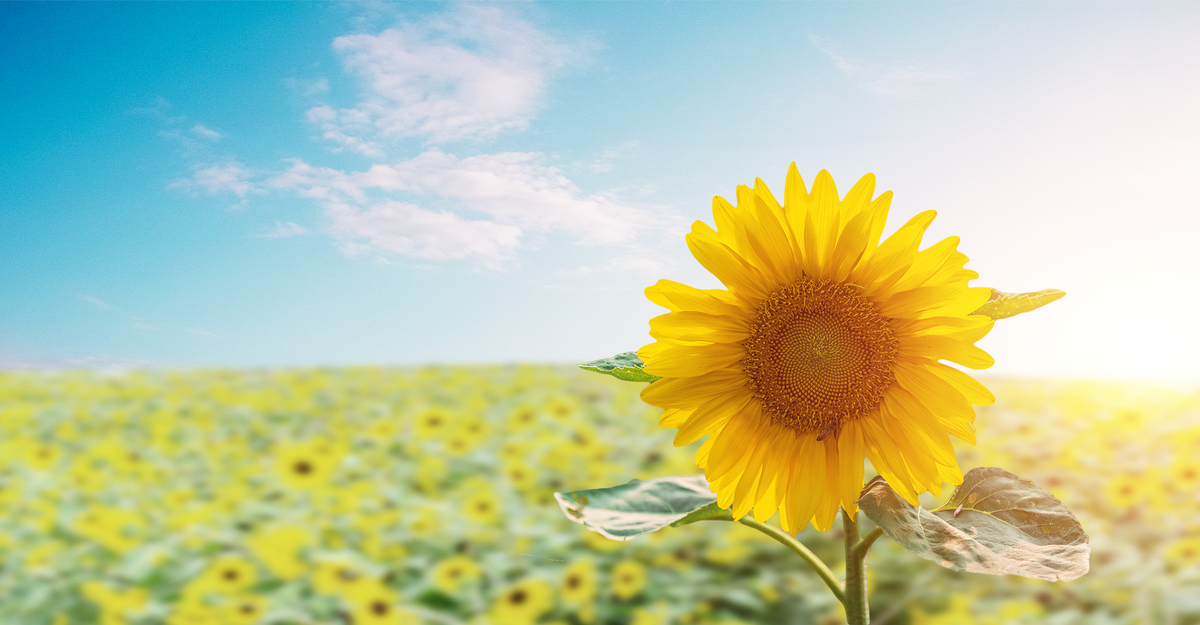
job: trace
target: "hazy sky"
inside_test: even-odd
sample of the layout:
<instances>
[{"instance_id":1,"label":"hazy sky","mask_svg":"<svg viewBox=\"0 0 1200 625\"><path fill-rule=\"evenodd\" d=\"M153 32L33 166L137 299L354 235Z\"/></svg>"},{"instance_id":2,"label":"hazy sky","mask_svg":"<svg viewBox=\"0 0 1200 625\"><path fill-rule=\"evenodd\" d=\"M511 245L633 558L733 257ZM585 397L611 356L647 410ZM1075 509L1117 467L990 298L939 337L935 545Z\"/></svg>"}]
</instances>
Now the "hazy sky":
<instances>
[{"instance_id":1,"label":"hazy sky","mask_svg":"<svg viewBox=\"0 0 1200 625\"><path fill-rule=\"evenodd\" d=\"M894 193L891 229L925 208L939 211L925 243L958 234L982 285L1015 292L1060 287L1069 296L1038 313L1002 322L983 342L1003 374L1200 381L1200 255L1196 242L1200 224L1200 4L618 3L521 4L141 3L0 3L0 367L225 366L543 361L577 362L637 348L649 341L647 320L662 311L644 299L642 288L664 277L705 287L718 285L689 255L682 236L696 218L711 222L711 200L761 176L780 196L787 165L794 160L807 181L828 168L843 192L868 171Z\"/></svg>"}]
</instances>

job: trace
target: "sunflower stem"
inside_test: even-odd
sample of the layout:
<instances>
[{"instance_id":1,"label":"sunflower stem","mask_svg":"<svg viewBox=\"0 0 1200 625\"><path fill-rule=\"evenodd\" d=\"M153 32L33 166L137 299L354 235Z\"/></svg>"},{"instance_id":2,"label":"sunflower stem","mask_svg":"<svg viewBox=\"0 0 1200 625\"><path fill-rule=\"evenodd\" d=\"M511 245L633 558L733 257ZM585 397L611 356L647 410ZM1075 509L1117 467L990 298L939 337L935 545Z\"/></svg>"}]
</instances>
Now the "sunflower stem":
<instances>
[{"instance_id":1,"label":"sunflower stem","mask_svg":"<svg viewBox=\"0 0 1200 625\"><path fill-rule=\"evenodd\" d=\"M867 625L870 621L866 582L867 578L866 553L874 540L871 536L860 540L860 528L857 522L858 512L851 514L842 509L846 566L845 591L845 599L844 603L848 625ZM858 547L865 542L865 547L859 551Z\"/></svg>"},{"instance_id":2,"label":"sunflower stem","mask_svg":"<svg viewBox=\"0 0 1200 625\"><path fill-rule=\"evenodd\" d=\"M883 529L877 526L865 537L854 546L854 552L855 556L864 558L875 541L883 535Z\"/></svg>"},{"instance_id":3,"label":"sunflower stem","mask_svg":"<svg viewBox=\"0 0 1200 625\"><path fill-rule=\"evenodd\" d=\"M791 535L778 528L759 523L748 517L743 517L738 522L761 532L786 546L798 555L817 573L839 601L846 605L846 596L841 583L829 567L815 554Z\"/></svg>"}]
</instances>

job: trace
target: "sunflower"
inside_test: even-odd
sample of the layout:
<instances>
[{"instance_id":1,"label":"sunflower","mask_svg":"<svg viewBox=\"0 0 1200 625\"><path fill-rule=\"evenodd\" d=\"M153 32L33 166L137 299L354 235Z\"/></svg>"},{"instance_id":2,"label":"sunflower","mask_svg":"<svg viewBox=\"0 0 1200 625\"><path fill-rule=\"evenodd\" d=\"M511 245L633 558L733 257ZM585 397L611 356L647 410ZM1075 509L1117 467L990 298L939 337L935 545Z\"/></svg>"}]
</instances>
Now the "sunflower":
<instances>
[{"instance_id":1,"label":"sunflower","mask_svg":"<svg viewBox=\"0 0 1200 625\"><path fill-rule=\"evenodd\" d=\"M505 589L495 600L489 613L488 622L494 625L531 625L553 607L553 589L546 581L535 579L525 579Z\"/></svg>"},{"instance_id":2,"label":"sunflower","mask_svg":"<svg viewBox=\"0 0 1200 625\"><path fill-rule=\"evenodd\" d=\"M992 404L994 396L973 378L941 360L979 369L991 366L994 359L973 344L993 327L990 317L970 314L987 301L991 290L966 286L978 274L963 268L968 258L956 250L959 239L953 236L922 250L917 249L935 211L918 214L880 243L892 193L873 198L875 178L868 173L841 200L830 174L821 170L809 192L793 163L787 175L782 206L762 182L737 188L737 206L714 197L715 230L697 221L686 241L695 258L728 288L705 291L664 279L645 290L649 299L671 311L651 320L651 336L657 340L638 351L648 373L661 377L640 393L645 402L665 409L659 424L677 429L677 447L708 437L696 457L721 505L739 519L751 510L761 523L778 511L785 531L796 532L811 522L822 532L831 526L840 505L852 514L864 482L864 457L911 504L926 490L939 495L943 482L961 483L962 477L948 433L974 445L974 404Z\"/></svg>"},{"instance_id":3,"label":"sunflower","mask_svg":"<svg viewBox=\"0 0 1200 625\"><path fill-rule=\"evenodd\" d=\"M628 600L640 594L646 585L647 577L645 568L639 563L633 560L623 560L614 565L611 572L611 592L619 600Z\"/></svg>"},{"instance_id":4,"label":"sunflower","mask_svg":"<svg viewBox=\"0 0 1200 625\"><path fill-rule=\"evenodd\" d=\"M481 570L478 564L472 559L463 555L456 555L441 561L432 571L432 582L435 588L446 594L452 594L456 592L467 582L481 578Z\"/></svg>"},{"instance_id":5,"label":"sunflower","mask_svg":"<svg viewBox=\"0 0 1200 625\"><path fill-rule=\"evenodd\" d=\"M580 605L590 602L595 598L597 591L596 568L590 559L580 559L571 563L564 569L561 581L560 591L563 602L570 605Z\"/></svg>"}]
</instances>

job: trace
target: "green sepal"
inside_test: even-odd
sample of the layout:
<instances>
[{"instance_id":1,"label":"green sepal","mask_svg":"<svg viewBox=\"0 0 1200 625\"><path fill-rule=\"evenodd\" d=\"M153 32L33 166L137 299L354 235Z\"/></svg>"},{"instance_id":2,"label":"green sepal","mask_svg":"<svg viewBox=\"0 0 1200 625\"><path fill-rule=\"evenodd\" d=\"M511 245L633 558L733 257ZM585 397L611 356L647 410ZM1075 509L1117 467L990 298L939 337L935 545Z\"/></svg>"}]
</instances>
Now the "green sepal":
<instances>
[{"instance_id":1,"label":"green sepal","mask_svg":"<svg viewBox=\"0 0 1200 625\"><path fill-rule=\"evenodd\" d=\"M1059 299L1067 294L1063 291L1055 289L1048 289L1036 292L1020 293L1005 293L991 287L991 295L988 301L971 314L988 316L995 320L1003 319L1034 310Z\"/></svg>"},{"instance_id":2,"label":"green sepal","mask_svg":"<svg viewBox=\"0 0 1200 625\"><path fill-rule=\"evenodd\" d=\"M625 352L612 357L593 361L579 365L583 369L609 375L625 381L642 382L652 382L661 378L644 372L644 364L635 352Z\"/></svg>"}]
</instances>

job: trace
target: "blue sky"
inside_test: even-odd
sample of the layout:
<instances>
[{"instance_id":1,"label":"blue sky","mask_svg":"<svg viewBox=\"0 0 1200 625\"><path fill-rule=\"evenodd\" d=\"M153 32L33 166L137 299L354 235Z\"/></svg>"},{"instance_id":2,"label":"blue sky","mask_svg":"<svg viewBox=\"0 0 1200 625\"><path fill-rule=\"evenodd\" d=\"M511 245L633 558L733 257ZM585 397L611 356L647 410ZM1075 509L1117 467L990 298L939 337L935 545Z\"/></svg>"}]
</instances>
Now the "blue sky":
<instances>
[{"instance_id":1,"label":"blue sky","mask_svg":"<svg viewBox=\"0 0 1200 625\"><path fill-rule=\"evenodd\" d=\"M926 242L958 234L982 285L1012 291L1060 287L1070 295L1044 311L1002 323L980 344L996 356L996 374L1200 380L1197 182L1200 175L1200 42L1197 4L619 3L522 4L144 3L0 3L0 298L0 367L254 366L542 361L575 362L636 348L648 341L647 320L660 312L640 292L661 277L712 288L718 284L689 256L682 236L696 218L711 222L711 199L759 176L776 189L793 159L808 180L825 167L844 191L868 171L895 193L892 227L923 209L939 210Z\"/></svg>"}]
</instances>

